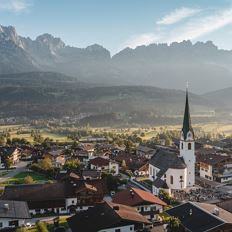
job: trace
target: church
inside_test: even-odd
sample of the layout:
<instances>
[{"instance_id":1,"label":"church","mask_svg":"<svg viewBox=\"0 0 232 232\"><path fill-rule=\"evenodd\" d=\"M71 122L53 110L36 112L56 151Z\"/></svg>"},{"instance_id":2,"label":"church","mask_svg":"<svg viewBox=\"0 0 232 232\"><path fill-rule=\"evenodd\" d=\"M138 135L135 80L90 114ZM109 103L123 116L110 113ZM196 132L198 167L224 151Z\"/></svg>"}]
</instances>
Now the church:
<instances>
[{"instance_id":1,"label":"church","mask_svg":"<svg viewBox=\"0 0 232 232\"><path fill-rule=\"evenodd\" d=\"M152 191L154 195L158 195L160 189L164 189L166 191L171 195L172 190L182 190L195 185L195 147L194 132L191 123L189 104L188 97L188 89L186 92L186 98L183 125L181 132L180 144L179 149L179 154L163 149L156 152L149 162L149 178L153 183L152 187Z\"/></svg>"}]
</instances>

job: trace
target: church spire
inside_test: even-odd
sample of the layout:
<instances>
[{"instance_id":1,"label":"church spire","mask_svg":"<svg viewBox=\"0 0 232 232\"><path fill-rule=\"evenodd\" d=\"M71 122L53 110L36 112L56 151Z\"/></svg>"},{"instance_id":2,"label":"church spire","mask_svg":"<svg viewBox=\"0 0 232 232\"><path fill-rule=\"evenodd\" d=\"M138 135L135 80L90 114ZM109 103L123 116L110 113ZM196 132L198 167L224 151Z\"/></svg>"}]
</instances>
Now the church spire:
<instances>
[{"instance_id":1,"label":"church spire","mask_svg":"<svg viewBox=\"0 0 232 232\"><path fill-rule=\"evenodd\" d=\"M182 130L183 134L184 140L186 140L188 132L191 131L193 136L194 136L193 130L191 124L190 112L189 108L188 93L188 85L187 83L186 93L186 97L185 108L184 117Z\"/></svg>"}]
</instances>

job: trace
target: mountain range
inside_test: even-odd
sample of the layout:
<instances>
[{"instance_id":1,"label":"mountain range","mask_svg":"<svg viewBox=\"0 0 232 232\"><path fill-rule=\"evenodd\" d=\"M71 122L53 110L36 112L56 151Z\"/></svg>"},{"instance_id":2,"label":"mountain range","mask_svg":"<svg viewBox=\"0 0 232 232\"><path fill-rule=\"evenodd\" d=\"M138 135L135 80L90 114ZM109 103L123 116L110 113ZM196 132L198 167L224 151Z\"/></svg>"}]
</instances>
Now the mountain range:
<instances>
[{"instance_id":1,"label":"mountain range","mask_svg":"<svg viewBox=\"0 0 232 232\"><path fill-rule=\"evenodd\" d=\"M101 46L96 44L83 48L69 47L60 39L48 34L39 35L35 40L18 35L14 27L8 27L0 26L0 117L21 116L27 116L28 118L61 117L67 116L76 117L86 115L80 120L83 125L89 123L93 125L150 124L180 123L180 115L182 115L186 92L182 90L187 79L190 83L191 91L197 94L190 93L191 109L193 113L202 114L198 122L216 119L207 116L207 112L231 112L232 86L232 80L230 63L232 59L232 51L219 50L212 42L198 42L193 44L189 41L184 41L180 43L164 44L152 44L148 46L141 46L134 49L127 48L112 56L108 50Z\"/></svg>"},{"instance_id":2,"label":"mountain range","mask_svg":"<svg viewBox=\"0 0 232 232\"><path fill-rule=\"evenodd\" d=\"M126 48L112 56L108 50L101 46L96 44L83 48L72 47L65 44L60 38L56 38L49 34L44 34L39 36L34 40L18 35L14 27L10 26L6 27L0 25L0 74L5 74L40 71L62 73L66 75L74 77L82 82L91 83L100 86L125 85L144 85L175 89L184 89L186 80L190 83L191 90L196 93L204 93L232 86L232 51L222 50L218 49L212 42L198 42L193 44L189 41L184 41L179 43L165 44L152 44L148 46L141 46L134 49Z\"/></svg>"}]
</instances>

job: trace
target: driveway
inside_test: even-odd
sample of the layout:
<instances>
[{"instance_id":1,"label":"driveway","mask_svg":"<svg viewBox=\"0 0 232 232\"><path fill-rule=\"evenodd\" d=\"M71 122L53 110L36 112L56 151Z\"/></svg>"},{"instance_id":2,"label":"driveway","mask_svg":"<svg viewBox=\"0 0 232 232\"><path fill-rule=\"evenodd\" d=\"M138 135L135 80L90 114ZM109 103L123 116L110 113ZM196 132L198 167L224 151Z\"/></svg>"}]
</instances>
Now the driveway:
<instances>
[{"instance_id":1,"label":"driveway","mask_svg":"<svg viewBox=\"0 0 232 232\"><path fill-rule=\"evenodd\" d=\"M27 167L26 167L28 163L29 162L21 161L17 164L16 163L16 168L14 169L9 170L9 173L7 175L0 177L0 183L6 182L6 181L19 173L27 170ZM4 171L6 171L5 169Z\"/></svg>"}]
</instances>

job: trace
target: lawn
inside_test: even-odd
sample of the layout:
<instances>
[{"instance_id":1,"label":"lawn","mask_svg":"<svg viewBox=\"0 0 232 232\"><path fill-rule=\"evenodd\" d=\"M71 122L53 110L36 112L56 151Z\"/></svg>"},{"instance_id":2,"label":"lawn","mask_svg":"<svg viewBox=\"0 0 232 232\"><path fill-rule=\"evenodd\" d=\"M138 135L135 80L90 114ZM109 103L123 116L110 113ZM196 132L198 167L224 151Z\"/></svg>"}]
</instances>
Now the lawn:
<instances>
[{"instance_id":1,"label":"lawn","mask_svg":"<svg viewBox=\"0 0 232 232\"><path fill-rule=\"evenodd\" d=\"M24 183L24 178L27 176L31 176L33 179L35 184L36 183L43 183L48 181L52 179L47 178L46 175L40 174L41 173L31 172L22 172L20 173L19 173L13 177L9 179L4 183L2 185L20 184L22 184Z\"/></svg>"}]
</instances>

